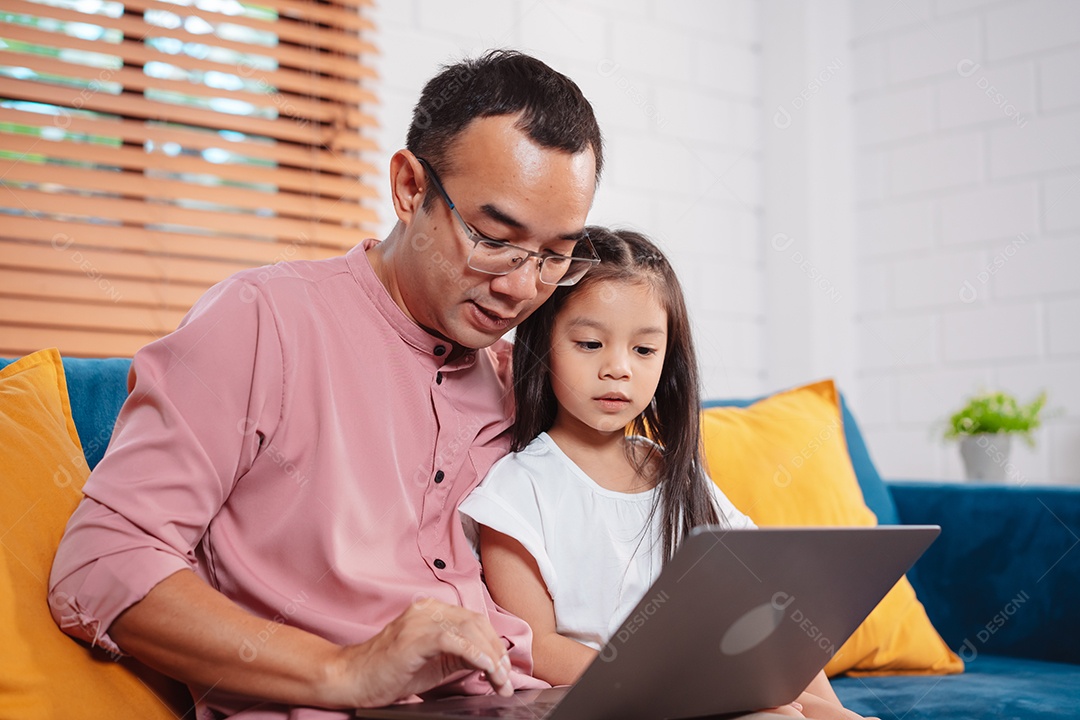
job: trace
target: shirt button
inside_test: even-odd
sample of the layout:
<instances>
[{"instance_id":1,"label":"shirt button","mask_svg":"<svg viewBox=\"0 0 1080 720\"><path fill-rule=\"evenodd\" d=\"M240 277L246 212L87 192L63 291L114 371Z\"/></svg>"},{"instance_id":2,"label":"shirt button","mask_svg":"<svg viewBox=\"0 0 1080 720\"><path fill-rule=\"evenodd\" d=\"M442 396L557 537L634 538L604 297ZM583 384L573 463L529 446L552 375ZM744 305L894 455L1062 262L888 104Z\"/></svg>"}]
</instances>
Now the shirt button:
<instances>
[{"instance_id":1,"label":"shirt button","mask_svg":"<svg viewBox=\"0 0 1080 720\"><path fill-rule=\"evenodd\" d=\"M443 378L441 371L436 373L436 384L441 385Z\"/></svg>"},{"instance_id":2,"label":"shirt button","mask_svg":"<svg viewBox=\"0 0 1080 720\"><path fill-rule=\"evenodd\" d=\"M444 479L445 475L442 470L439 470L435 473L434 480L435 484L441 483Z\"/></svg>"},{"instance_id":3,"label":"shirt button","mask_svg":"<svg viewBox=\"0 0 1080 720\"><path fill-rule=\"evenodd\" d=\"M446 568L446 563L440 559L436 559L433 564L436 569L442 570Z\"/></svg>"},{"instance_id":4,"label":"shirt button","mask_svg":"<svg viewBox=\"0 0 1080 720\"><path fill-rule=\"evenodd\" d=\"M439 357L443 356L446 352L446 347L438 344L433 351L435 356Z\"/></svg>"}]
</instances>

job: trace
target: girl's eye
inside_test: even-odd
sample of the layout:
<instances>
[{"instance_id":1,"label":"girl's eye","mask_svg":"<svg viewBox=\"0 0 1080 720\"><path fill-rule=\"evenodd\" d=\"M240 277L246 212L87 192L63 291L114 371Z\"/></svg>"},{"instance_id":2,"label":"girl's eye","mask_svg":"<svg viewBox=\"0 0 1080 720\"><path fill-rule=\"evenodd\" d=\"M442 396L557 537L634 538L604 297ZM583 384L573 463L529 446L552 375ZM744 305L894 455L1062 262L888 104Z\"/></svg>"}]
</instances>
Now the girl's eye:
<instances>
[{"instance_id":1,"label":"girl's eye","mask_svg":"<svg viewBox=\"0 0 1080 720\"><path fill-rule=\"evenodd\" d=\"M653 348L638 346L635 350L639 355L647 357L656 354L657 350Z\"/></svg>"},{"instance_id":2,"label":"girl's eye","mask_svg":"<svg viewBox=\"0 0 1080 720\"><path fill-rule=\"evenodd\" d=\"M587 350L596 350L602 347L601 343L597 341L578 341L576 344L581 348Z\"/></svg>"}]
</instances>

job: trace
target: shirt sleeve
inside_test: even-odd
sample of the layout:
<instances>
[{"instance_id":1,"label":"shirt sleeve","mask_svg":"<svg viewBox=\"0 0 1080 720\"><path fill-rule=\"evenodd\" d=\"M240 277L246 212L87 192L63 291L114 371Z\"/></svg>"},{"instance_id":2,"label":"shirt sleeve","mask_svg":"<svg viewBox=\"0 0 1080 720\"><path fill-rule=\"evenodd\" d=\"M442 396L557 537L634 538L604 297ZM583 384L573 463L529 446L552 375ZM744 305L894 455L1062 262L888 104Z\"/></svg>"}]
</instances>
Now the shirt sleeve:
<instances>
[{"instance_id":1,"label":"shirt sleeve","mask_svg":"<svg viewBox=\"0 0 1080 720\"><path fill-rule=\"evenodd\" d=\"M549 594L553 597L558 593L558 580L553 563L544 543L544 512L533 484L531 474L516 461L516 457L512 454L497 462L480 485L471 492L458 507L465 520L468 535L470 521L488 527L518 541L535 560Z\"/></svg>"},{"instance_id":2,"label":"shirt sleeve","mask_svg":"<svg viewBox=\"0 0 1080 720\"><path fill-rule=\"evenodd\" d=\"M257 287L242 278L232 278L212 288L190 311L177 330L136 352L128 380L130 394L119 414L108 451L83 488L85 497L69 522L53 564L48 601L55 620L64 631L115 652L119 650L106 632L116 617L171 574L184 569L200 570L204 578L212 576L212 568L200 568L196 549L238 479L249 469L261 445L269 443L281 414L283 361L276 324L269 304Z\"/></svg>"},{"instance_id":3,"label":"shirt sleeve","mask_svg":"<svg viewBox=\"0 0 1080 720\"><path fill-rule=\"evenodd\" d=\"M721 516L721 523L732 529L756 529L756 524L746 515L737 508L735 506L715 483L709 480L708 485L712 491L713 497Z\"/></svg>"}]
</instances>

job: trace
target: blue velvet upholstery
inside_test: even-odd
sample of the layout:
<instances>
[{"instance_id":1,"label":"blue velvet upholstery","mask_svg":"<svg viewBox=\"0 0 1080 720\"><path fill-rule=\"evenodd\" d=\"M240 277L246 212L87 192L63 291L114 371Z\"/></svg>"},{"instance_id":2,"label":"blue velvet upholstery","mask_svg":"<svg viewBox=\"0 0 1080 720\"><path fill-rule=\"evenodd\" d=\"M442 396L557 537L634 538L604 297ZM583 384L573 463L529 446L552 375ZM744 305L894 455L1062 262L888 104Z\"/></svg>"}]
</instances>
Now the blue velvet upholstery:
<instances>
[{"instance_id":1,"label":"blue velvet upholstery","mask_svg":"<svg viewBox=\"0 0 1080 720\"><path fill-rule=\"evenodd\" d=\"M941 524L943 533L918 562L912 582L939 634L966 660L983 653L1080 664L1080 611L1077 601L1080 580L1080 489L1072 487L1027 487L981 484L950 484L913 481L889 483L903 522L910 524Z\"/></svg>"},{"instance_id":2,"label":"blue velvet upholstery","mask_svg":"<svg viewBox=\"0 0 1080 720\"><path fill-rule=\"evenodd\" d=\"M1012 720L1016 719L1049 720L1074 720L1079 717L1080 670L1077 666L987 655L982 655L967 664L964 674L945 676L900 676L865 678L833 678L832 685L846 707L865 716L876 716L884 720L945 720L951 718L970 720Z\"/></svg>"}]
</instances>

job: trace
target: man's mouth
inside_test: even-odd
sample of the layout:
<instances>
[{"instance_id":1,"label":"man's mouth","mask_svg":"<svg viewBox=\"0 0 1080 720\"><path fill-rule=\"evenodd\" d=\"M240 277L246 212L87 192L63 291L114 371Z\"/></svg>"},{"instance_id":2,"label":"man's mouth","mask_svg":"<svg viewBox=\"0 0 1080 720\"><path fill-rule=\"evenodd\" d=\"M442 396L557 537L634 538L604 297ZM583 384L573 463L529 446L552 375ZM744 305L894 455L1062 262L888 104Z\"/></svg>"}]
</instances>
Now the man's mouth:
<instances>
[{"instance_id":1,"label":"man's mouth","mask_svg":"<svg viewBox=\"0 0 1080 720\"><path fill-rule=\"evenodd\" d=\"M486 308L475 301L470 301L476 311L477 319L494 330L502 329L506 329L514 322L514 315L506 316Z\"/></svg>"},{"instance_id":2,"label":"man's mouth","mask_svg":"<svg viewBox=\"0 0 1080 720\"><path fill-rule=\"evenodd\" d=\"M482 306L483 305L476 304L478 308L482 312L494 320L499 321L508 321L512 320L512 317L508 317L501 315Z\"/></svg>"}]
</instances>

